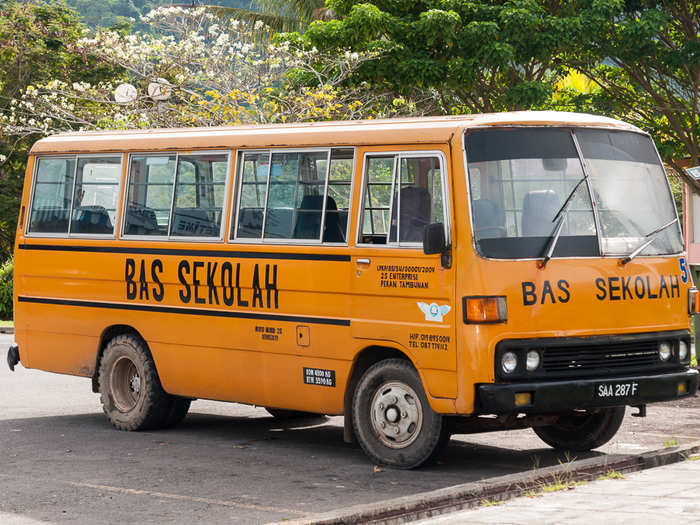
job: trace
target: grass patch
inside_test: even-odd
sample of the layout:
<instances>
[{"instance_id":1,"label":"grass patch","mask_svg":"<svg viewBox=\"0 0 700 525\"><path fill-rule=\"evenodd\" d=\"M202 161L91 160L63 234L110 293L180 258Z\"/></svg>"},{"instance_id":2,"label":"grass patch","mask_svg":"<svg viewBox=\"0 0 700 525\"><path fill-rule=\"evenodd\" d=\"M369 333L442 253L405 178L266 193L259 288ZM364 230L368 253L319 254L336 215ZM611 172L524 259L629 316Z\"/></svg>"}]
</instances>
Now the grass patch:
<instances>
[{"instance_id":1,"label":"grass patch","mask_svg":"<svg viewBox=\"0 0 700 525\"><path fill-rule=\"evenodd\" d=\"M617 471L613 470L611 470L597 478L598 480L615 479L625 479L625 476L621 473Z\"/></svg>"},{"instance_id":2,"label":"grass patch","mask_svg":"<svg viewBox=\"0 0 700 525\"><path fill-rule=\"evenodd\" d=\"M669 448L677 446L678 444L677 440L674 438L670 438L672 439L667 440L664 442L665 448Z\"/></svg>"},{"instance_id":3,"label":"grass patch","mask_svg":"<svg viewBox=\"0 0 700 525\"><path fill-rule=\"evenodd\" d=\"M489 499L486 499L482 500L481 505L486 507L497 506L501 505L505 503L505 501L499 500Z\"/></svg>"},{"instance_id":4,"label":"grass patch","mask_svg":"<svg viewBox=\"0 0 700 525\"><path fill-rule=\"evenodd\" d=\"M14 324L13 320L0 320L0 327L13 327L14 325Z\"/></svg>"}]
</instances>

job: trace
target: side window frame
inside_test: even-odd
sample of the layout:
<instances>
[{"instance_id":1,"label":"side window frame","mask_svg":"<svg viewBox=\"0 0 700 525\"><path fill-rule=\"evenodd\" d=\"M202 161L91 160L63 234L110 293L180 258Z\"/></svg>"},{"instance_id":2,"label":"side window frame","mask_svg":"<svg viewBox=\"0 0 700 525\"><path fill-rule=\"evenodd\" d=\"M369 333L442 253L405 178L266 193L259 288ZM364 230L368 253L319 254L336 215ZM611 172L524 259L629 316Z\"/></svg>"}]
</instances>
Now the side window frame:
<instances>
[{"instance_id":1,"label":"side window frame","mask_svg":"<svg viewBox=\"0 0 700 525\"><path fill-rule=\"evenodd\" d=\"M236 180L235 194L232 200L230 223L231 227L228 233L226 242L233 244L301 245L348 246L353 203L353 197L355 181L355 171L357 159L357 148L353 146L330 146L326 147L290 148L271 148L241 149L236 152L236 170L234 176ZM323 204L319 239L285 238L265 238L265 231L268 215L268 205L270 186L270 179L274 155L289 153L313 153L325 152L327 156L327 166L323 185L325 199ZM333 157L333 150L352 150L353 158L350 175L350 191L348 199L348 218L345 229L345 242L333 242L323 241L323 236L327 215L327 208L326 210L331 164ZM243 182L244 159L246 154L260 154L267 155L268 161L268 166L263 207L263 214L260 237L239 237L238 232Z\"/></svg>"},{"instance_id":2,"label":"side window frame","mask_svg":"<svg viewBox=\"0 0 700 525\"><path fill-rule=\"evenodd\" d=\"M161 242L175 241L188 242L222 242L226 232L226 219L229 202L230 188L232 177L232 161L234 150L178 150L156 151L130 151L127 158L127 173L123 190L121 217L121 223L119 235L119 239ZM176 193L178 168L181 156L213 155L220 154L227 156L226 165L226 177L224 185L220 228L218 237L192 236L180 236L171 234ZM168 229L168 235L130 235L125 233L126 223L126 215L128 204L128 193L132 174L131 170L132 156L172 156L175 155L175 175L173 179L173 187L171 192Z\"/></svg>"},{"instance_id":3,"label":"side window frame","mask_svg":"<svg viewBox=\"0 0 700 525\"><path fill-rule=\"evenodd\" d=\"M116 239L118 231L121 227L120 222L120 204L123 191L124 153L116 153L96 154L86 153L88 154L36 155L34 162L30 194L24 226L24 236L31 238L66 238L101 239L105 240ZM80 160L87 159L102 159L105 158L120 158L117 192L118 199L115 209L115 214L112 234L78 233L71 233L71 227L73 218L78 169ZM42 159L65 159L74 161L73 178L71 192L71 202L69 211L67 232L63 233L57 232L30 232L31 219L34 207L34 200L37 183L39 166Z\"/></svg>"},{"instance_id":4,"label":"side window frame","mask_svg":"<svg viewBox=\"0 0 700 525\"><path fill-rule=\"evenodd\" d=\"M357 215L356 243L360 247L422 249L422 242L412 242L400 241L397 227L397 241L389 242L391 225L387 234L387 242L383 244L367 243L362 243L364 216L364 206L367 184L369 159L373 157L393 157L394 164L392 181L391 198L389 205L389 222L393 214L394 200L393 195L396 183L400 189L401 179L401 159L412 158L437 157L439 161L441 186L441 195L443 202L443 223L447 245L451 247L452 241L451 212L452 204L450 198L448 168L446 156L442 150L400 150L396 151L368 151L364 153L361 181L361 189ZM400 208L400 191L397 201L397 215Z\"/></svg>"}]
</instances>

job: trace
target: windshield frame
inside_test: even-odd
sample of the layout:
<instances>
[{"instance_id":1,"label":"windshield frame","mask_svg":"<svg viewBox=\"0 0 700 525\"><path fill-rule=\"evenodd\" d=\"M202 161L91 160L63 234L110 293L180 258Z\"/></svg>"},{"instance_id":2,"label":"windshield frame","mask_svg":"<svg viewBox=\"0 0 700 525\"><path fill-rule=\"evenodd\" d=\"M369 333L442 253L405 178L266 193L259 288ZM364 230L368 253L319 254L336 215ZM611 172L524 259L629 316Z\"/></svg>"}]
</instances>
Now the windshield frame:
<instances>
[{"instance_id":1,"label":"windshield frame","mask_svg":"<svg viewBox=\"0 0 700 525\"><path fill-rule=\"evenodd\" d=\"M654 154L664 175L668 197L673 205L681 247L680 251L666 254L640 254L635 258L673 258L685 254L685 246L681 222L666 170L655 143L649 134L641 130L627 129L620 129L603 125L580 126L563 124L539 125L517 124L496 125L488 125L470 126L462 129L462 154L464 165L469 221L473 248L477 255L483 259L499 261L540 261L545 256L531 257L518 257L508 258L487 256L481 249L479 241L473 233L475 229L471 192L471 184L467 152L467 137L470 132L476 130L515 129L554 129L569 130L585 177L586 186L590 196L599 251L596 255L557 256L552 259L619 259L625 256L618 254L606 254L603 250L602 232L597 202L594 195L590 177L591 171L587 160L584 156L576 134L579 129L629 133L640 135L648 138L653 148Z\"/></svg>"}]
</instances>

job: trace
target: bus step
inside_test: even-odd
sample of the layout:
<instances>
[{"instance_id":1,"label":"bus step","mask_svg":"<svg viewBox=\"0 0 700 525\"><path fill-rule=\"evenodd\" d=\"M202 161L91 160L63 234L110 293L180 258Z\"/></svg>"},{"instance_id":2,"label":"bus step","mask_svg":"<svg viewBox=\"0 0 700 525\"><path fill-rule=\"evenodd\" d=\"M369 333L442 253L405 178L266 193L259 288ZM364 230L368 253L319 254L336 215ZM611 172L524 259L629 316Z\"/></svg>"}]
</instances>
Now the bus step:
<instances>
[{"instance_id":1,"label":"bus step","mask_svg":"<svg viewBox=\"0 0 700 525\"><path fill-rule=\"evenodd\" d=\"M8 365L11 371L14 371L15 367L20 361L18 345L14 342L10 347L8 351L7 358Z\"/></svg>"}]
</instances>

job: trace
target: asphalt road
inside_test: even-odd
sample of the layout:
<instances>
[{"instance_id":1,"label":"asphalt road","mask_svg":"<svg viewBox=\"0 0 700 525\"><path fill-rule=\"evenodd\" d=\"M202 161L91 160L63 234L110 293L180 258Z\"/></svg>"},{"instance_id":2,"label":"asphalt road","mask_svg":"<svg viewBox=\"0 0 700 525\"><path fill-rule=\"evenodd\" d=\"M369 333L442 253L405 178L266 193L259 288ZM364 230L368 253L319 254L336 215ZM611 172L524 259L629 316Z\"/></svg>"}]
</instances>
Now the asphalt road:
<instances>
[{"instance_id":1,"label":"asphalt road","mask_svg":"<svg viewBox=\"0 0 700 525\"><path fill-rule=\"evenodd\" d=\"M132 433L115 431L103 416L98 396L90 391L90 380L19 368L12 374L3 361L12 336L0 335L0 524L19 525L41 522L86 524L113 523L263 523L301 517L353 505L397 497L577 459L552 452L529 430L455 437L438 465L414 471L375 469L358 448L342 443L342 418L314 418L283 426L259 407L196 400L181 426L167 431ZM700 403L693 400L678 404L650 406L647 419L627 417L622 430L610 444L588 455L637 452L700 439Z\"/></svg>"}]
</instances>

